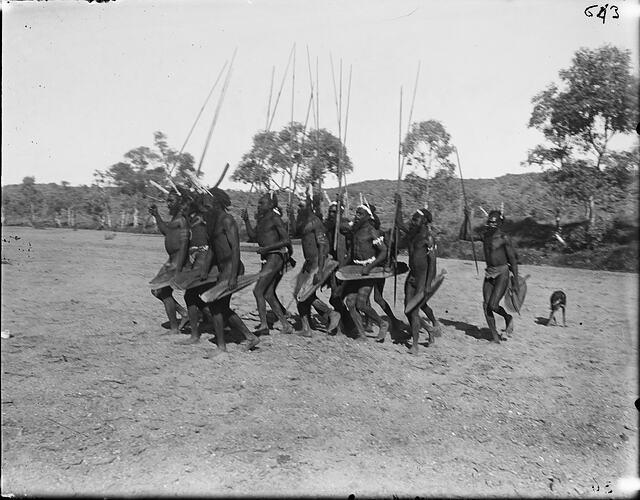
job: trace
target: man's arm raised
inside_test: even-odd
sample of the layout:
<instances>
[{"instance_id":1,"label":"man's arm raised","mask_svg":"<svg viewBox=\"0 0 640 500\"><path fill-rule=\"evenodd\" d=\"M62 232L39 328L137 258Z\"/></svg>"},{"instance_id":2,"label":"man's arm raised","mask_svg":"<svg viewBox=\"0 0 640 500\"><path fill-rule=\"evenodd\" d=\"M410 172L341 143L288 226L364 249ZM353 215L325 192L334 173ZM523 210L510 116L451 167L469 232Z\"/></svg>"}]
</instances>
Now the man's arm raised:
<instances>
[{"instance_id":1,"label":"man's arm raised","mask_svg":"<svg viewBox=\"0 0 640 500\"><path fill-rule=\"evenodd\" d=\"M464 212L464 219L459 231L458 239L466 241L472 241L472 236L470 233L471 228L470 217L470 213L469 209L465 205Z\"/></svg>"},{"instance_id":2,"label":"man's arm raised","mask_svg":"<svg viewBox=\"0 0 640 500\"><path fill-rule=\"evenodd\" d=\"M240 262L240 253L239 236L237 226L233 221L230 216L225 216L223 222L223 233L227 240L231 253L231 275L229 279L228 288L233 290L237 285L237 277L239 272Z\"/></svg>"},{"instance_id":3,"label":"man's arm raised","mask_svg":"<svg viewBox=\"0 0 640 500\"><path fill-rule=\"evenodd\" d=\"M256 230L250 223L247 209L242 209L240 214L241 218L244 222L248 237L250 242L256 242Z\"/></svg>"}]
</instances>

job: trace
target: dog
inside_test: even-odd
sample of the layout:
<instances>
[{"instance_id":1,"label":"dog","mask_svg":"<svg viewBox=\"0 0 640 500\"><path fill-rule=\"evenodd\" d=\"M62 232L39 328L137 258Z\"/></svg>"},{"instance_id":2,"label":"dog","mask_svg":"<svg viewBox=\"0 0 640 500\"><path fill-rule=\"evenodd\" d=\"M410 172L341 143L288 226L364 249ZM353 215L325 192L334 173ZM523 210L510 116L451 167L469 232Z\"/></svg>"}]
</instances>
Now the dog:
<instances>
[{"instance_id":1,"label":"dog","mask_svg":"<svg viewBox=\"0 0 640 500\"><path fill-rule=\"evenodd\" d=\"M549 318L547 322L547 326L554 326L558 324L555 317L555 313L562 309L562 318L563 322L562 326L566 327L565 315L566 301L566 295L562 290L557 290L552 293L550 300L551 313Z\"/></svg>"}]
</instances>

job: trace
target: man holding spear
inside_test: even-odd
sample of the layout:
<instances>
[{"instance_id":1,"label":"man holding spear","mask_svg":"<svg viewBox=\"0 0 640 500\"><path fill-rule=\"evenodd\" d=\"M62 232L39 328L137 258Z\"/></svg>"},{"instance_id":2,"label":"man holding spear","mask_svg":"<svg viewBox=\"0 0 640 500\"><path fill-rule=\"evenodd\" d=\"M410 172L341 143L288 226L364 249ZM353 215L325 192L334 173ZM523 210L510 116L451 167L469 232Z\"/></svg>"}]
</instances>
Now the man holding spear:
<instances>
[{"instance_id":1,"label":"man holding spear","mask_svg":"<svg viewBox=\"0 0 640 500\"><path fill-rule=\"evenodd\" d=\"M500 336L497 330L494 312L505 318L507 337L513 333L513 317L505 311L500 302L506 293L510 283L510 271L513 275L512 286L516 296L520 296L519 287L517 257L510 238L502 232L501 227L503 220L502 211L492 210L488 215L486 224L482 235L483 247L487 266L483 286L483 308L486 320L492 335L492 342L499 343L506 338ZM459 239L471 241L470 209L465 204L464 213L464 220L460 230Z\"/></svg>"},{"instance_id":2,"label":"man holding spear","mask_svg":"<svg viewBox=\"0 0 640 500\"><path fill-rule=\"evenodd\" d=\"M496 328L494 312L505 318L507 337L513 333L513 317L505 311L500 302L506 293L510 283L509 272L513 273L513 291L519 296L519 287L517 257L510 238L502 232L500 227L504 219L502 209L489 211L482 237L486 266L485 277L483 284L483 309L487 323L492 333L492 342L497 343L507 339L501 337ZM472 246L474 261L478 271L470 219L470 211L468 207L460 163L457 148L454 148L459 168L464 204L464 220L459 233L459 239L473 242Z\"/></svg>"}]
</instances>

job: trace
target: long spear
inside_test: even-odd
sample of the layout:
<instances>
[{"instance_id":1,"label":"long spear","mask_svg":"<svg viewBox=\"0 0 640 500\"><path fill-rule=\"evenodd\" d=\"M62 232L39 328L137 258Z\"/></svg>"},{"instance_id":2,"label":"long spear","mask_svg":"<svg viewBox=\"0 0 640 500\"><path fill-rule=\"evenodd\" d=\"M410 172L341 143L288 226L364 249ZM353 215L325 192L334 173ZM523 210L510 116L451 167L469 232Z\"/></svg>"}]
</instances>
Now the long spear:
<instances>
[{"instance_id":1,"label":"long spear","mask_svg":"<svg viewBox=\"0 0 640 500\"><path fill-rule=\"evenodd\" d=\"M402 102L403 90L401 86L400 91L399 125L398 159L398 172L396 189L396 193L400 192L402 168ZM395 246L394 254L397 259L397 252L399 233L399 228L397 227L396 220L398 212L398 206L396 201L395 214L392 233L394 236L394 248ZM397 275L394 271L394 308L396 304L397 294ZM389 256L387 260L389 263L391 251L389 252Z\"/></svg>"},{"instance_id":2,"label":"long spear","mask_svg":"<svg viewBox=\"0 0 640 500\"><path fill-rule=\"evenodd\" d=\"M234 50L230 65L222 88L220 97L218 101L212 122L208 134L204 149L197 170L196 175L199 176L204 159L210 143L210 140L218 118L222 103L224 100L228 86L233 67L233 65L237 51L237 48Z\"/></svg>"},{"instance_id":3,"label":"long spear","mask_svg":"<svg viewBox=\"0 0 640 500\"><path fill-rule=\"evenodd\" d=\"M271 103L273 91L274 78L275 74L275 66L273 66L272 69L271 80L269 96L267 112L265 127L265 130L268 130L269 126L269 122L271 109Z\"/></svg>"},{"instance_id":4,"label":"long spear","mask_svg":"<svg viewBox=\"0 0 640 500\"><path fill-rule=\"evenodd\" d=\"M217 86L222 75L228 63L226 60L219 73L202 106L184 142L177 155L173 165L169 172L172 173L175 168L176 164L188 142L201 116L203 111Z\"/></svg>"},{"instance_id":5,"label":"long spear","mask_svg":"<svg viewBox=\"0 0 640 500\"><path fill-rule=\"evenodd\" d=\"M396 191L399 196L401 186L401 180L405 163L405 157L402 153L402 135L401 131L402 115L402 88L401 88L400 111L400 127L399 144L398 175ZM408 120L407 129L408 134L411 126L420 71L421 61L419 61L415 80ZM399 233L399 229L396 225L396 220L398 213L398 207L396 204L395 213L392 229L392 235L394 235L394 261L397 260ZM394 307L396 302L397 290L397 275L394 274Z\"/></svg>"},{"instance_id":6,"label":"long spear","mask_svg":"<svg viewBox=\"0 0 640 500\"><path fill-rule=\"evenodd\" d=\"M288 207L287 207L290 212L291 210L292 190L291 192L292 185L294 157L294 151L293 147L294 143L294 136L293 138L294 130L293 123L294 111L295 89L295 64L296 60L295 45L294 43L293 65L292 74L292 93L291 108L290 131L290 151L289 180ZM287 213L287 220L286 224L287 230L287 235L289 235L290 227L289 220L290 218Z\"/></svg>"},{"instance_id":7,"label":"long spear","mask_svg":"<svg viewBox=\"0 0 640 500\"><path fill-rule=\"evenodd\" d=\"M341 149L340 147L337 158L337 175L339 184L338 189L338 199L336 217L336 226L334 232L334 251L337 251L337 246L339 234L339 228L341 220L341 208L342 202L341 198L342 192L342 176L340 159L341 155ZM342 136L341 129L341 100L342 76L341 65L340 68L340 101L338 101L338 93L336 89L334 66L332 56L330 53L330 59L335 101L338 120L338 132L339 140Z\"/></svg>"},{"instance_id":8,"label":"long spear","mask_svg":"<svg viewBox=\"0 0 640 500\"><path fill-rule=\"evenodd\" d=\"M462 189L463 198L466 210L468 208L466 194L464 184L460 162L457 147L454 146L454 149L459 169L460 176ZM467 220L468 226L469 235L471 236L472 249L474 261L477 273L479 274L478 266L476 256L473 235L471 228L471 224L469 220Z\"/></svg>"},{"instance_id":9,"label":"long spear","mask_svg":"<svg viewBox=\"0 0 640 500\"><path fill-rule=\"evenodd\" d=\"M283 88L288 71L291 61L291 59L294 54L295 48L295 43L291 50L283 76L280 87L278 92L272 113L271 117L268 123L267 130L270 130L273 121L275 117L275 113L278 105Z\"/></svg>"},{"instance_id":10,"label":"long spear","mask_svg":"<svg viewBox=\"0 0 640 500\"><path fill-rule=\"evenodd\" d=\"M350 65L348 86L347 95L347 101L345 115L345 121L344 134L341 146L341 153L343 147L346 151L346 143L348 124L350 102L350 98L352 75L352 65ZM348 196L346 171L347 170L343 169L343 174L345 186L345 207L348 213L349 206L348 205Z\"/></svg>"}]
</instances>

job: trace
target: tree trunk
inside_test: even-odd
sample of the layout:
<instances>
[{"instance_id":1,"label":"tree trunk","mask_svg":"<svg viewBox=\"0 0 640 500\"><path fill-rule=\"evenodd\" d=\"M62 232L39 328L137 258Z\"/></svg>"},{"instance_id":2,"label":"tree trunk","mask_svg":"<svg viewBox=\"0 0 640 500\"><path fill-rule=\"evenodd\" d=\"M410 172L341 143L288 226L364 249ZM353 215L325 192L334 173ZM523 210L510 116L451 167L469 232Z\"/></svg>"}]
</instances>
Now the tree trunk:
<instances>
[{"instance_id":1,"label":"tree trunk","mask_svg":"<svg viewBox=\"0 0 640 500\"><path fill-rule=\"evenodd\" d=\"M67 227L71 228L72 224L71 209L69 208L66 209L67 213Z\"/></svg>"},{"instance_id":2,"label":"tree trunk","mask_svg":"<svg viewBox=\"0 0 640 500\"><path fill-rule=\"evenodd\" d=\"M33 203L30 203L30 224L32 227L34 226L35 212Z\"/></svg>"},{"instance_id":3,"label":"tree trunk","mask_svg":"<svg viewBox=\"0 0 640 500\"><path fill-rule=\"evenodd\" d=\"M111 231L112 227L112 224L111 215L110 211L107 211L106 219L107 221L107 226Z\"/></svg>"},{"instance_id":4,"label":"tree trunk","mask_svg":"<svg viewBox=\"0 0 640 500\"><path fill-rule=\"evenodd\" d=\"M133 220L133 227L136 228L138 227L139 223L138 221L139 217L139 211L137 206L136 206L133 211L133 216L132 214Z\"/></svg>"},{"instance_id":5,"label":"tree trunk","mask_svg":"<svg viewBox=\"0 0 640 500\"><path fill-rule=\"evenodd\" d=\"M595 202L594 197L595 196L591 195L588 200L588 219L589 225L593 225L595 221Z\"/></svg>"},{"instance_id":6,"label":"tree trunk","mask_svg":"<svg viewBox=\"0 0 640 500\"><path fill-rule=\"evenodd\" d=\"M126 213L124 209L121 212L120 228L124 230L125 224Z\"/></svg>"}]
</instances>

